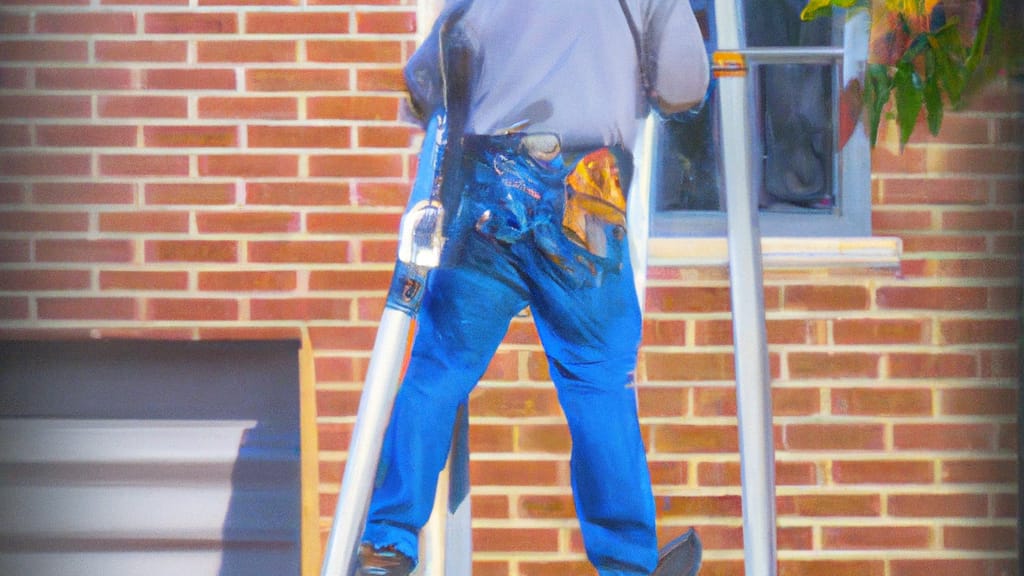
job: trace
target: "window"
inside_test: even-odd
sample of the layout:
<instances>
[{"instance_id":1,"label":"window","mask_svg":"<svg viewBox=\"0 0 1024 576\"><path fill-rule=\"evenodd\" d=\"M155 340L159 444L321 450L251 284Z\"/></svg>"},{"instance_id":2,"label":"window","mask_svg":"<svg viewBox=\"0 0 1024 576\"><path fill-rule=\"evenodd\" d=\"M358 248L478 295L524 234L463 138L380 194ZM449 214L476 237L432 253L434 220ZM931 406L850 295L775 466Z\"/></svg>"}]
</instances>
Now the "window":
<instances>
[{"instance_id":1,"label":"window","mask_svg":"<svg viewBox=\"0 0 1024 576\"><path fill-rule=\"evenodd\" d=\"M764 237L870 237L870 148L864 131L846 119L841 94L862 73L868 32L865 14L848 19L846 13L809 23L799 19L804 0L742 0L741 5L750 72L748 78L755 165L751 167L760 210L760 227ZM717 84L728 79L714 79L704 106L671 119L657 119L653 141L651 227L652 237L722 237L727 234L721 168L722 149L720 115L730 113L719 106ZM713 0L692 0L693 8L701 24L709 55L716 49L716 30L730 23L716 21Z\"/></svg>"}]
</instances>

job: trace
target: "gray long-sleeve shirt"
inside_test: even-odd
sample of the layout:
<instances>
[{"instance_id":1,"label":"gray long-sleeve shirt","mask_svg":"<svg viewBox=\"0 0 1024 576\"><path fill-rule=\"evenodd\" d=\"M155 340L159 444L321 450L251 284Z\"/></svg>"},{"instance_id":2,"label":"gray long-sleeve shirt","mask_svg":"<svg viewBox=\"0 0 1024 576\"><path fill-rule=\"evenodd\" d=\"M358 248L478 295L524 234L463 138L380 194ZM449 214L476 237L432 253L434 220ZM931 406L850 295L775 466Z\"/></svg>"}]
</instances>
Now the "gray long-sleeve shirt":
<instances>
[{"instance_id":1,"label":"gray long-sleeve shirt","mask_svg":"<svg viewBox=\"0 0 1024 576\"><path fill-rule=\"evenodd\" d=\"M459 40L470 52L466 133L495 134L525 122L524 132L556 132L567 146L633 145L639 119L646 114L648 102L664 115L683 110L701 101L708 85L708 63L700 32L688 0L626 0L644 46L645 71L651 85L651 94L645 99L641 85L638 58L634 40L618 0L449 0L431 33L406 66L405 73L412 100L420 111L429 112L442 103L438 42L439 25L455 10L466 9L455 26Z\"/></svg>"}]
</instances>

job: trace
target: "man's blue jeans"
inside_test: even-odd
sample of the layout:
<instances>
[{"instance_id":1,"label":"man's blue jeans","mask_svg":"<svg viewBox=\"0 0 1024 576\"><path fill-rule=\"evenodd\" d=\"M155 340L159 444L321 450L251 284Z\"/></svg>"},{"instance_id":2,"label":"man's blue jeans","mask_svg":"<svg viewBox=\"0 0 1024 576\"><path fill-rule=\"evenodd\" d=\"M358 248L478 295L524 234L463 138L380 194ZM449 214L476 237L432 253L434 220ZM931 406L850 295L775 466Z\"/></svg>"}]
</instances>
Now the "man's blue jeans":
<instances>
[{"instance_id":1,"label":"man's blue jeans","mask_svg":"<svg viewBox=\"0 0 1024 576\"><path fill-rule=\"evenodd\" d=\"M632 383L640 337L641 319L624 237L615 253L623 266L602 274L598 283L567 281L561 268L551 261L549 239L542 238L548 210L557 217L564 194L560 182L566 171L560 162L539 164L510 146L480 151L468 162L469 182L439 268L431 272L407 371L395 404L384 443L364 540L379 548L389 545L416 559L418 532L430 516L438 475L446 463L457 411L486 369L507 330L510 320L529 304L572 437L571 482L585 547L589 558L602 576L617 574L650 574L658 563L654 505ZM497 221L505 231L489 225Z\"/></svg>"}]
</instances>

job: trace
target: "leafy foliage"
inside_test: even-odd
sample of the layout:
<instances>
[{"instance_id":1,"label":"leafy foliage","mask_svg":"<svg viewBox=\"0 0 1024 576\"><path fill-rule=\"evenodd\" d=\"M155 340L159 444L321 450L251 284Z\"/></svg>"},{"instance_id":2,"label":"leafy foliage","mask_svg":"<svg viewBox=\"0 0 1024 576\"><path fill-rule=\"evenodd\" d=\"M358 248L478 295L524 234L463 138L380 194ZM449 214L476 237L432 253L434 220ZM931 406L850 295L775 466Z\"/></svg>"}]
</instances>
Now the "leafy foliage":
<instances>
[{"instance_id":1,"label":"leafy foliage","mask_svg":"<svg viewBox=\"0 0 1024 576\"><path fill-rule=\"evenodd\" d=\"M960 107L968 87L987 79L992 73L993 36L1000 33L1001 0L976 0L984 2L984 11L975 27L963 26L958 17L947 14L944 22L933 18L934 1L918 0L809 0L801 14L803 21L832 16L835 10L872 10L872 51L865 73L863 104L872 147L876 143L879 123L887 114L895 117L900 133L900 148L910 139L922 107L925 111L929 131L934 135L940 130L946 106L954 108ZM970 36L966 39L962 33L966 27Z\"/></svg>"}]
</instances>

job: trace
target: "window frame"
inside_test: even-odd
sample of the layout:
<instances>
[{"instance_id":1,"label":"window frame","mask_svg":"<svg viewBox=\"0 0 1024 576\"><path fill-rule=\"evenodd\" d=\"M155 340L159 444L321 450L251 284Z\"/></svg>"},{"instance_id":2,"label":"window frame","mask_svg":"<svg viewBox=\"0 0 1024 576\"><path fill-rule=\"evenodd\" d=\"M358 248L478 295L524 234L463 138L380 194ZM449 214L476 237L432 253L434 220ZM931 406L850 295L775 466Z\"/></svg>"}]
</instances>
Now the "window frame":
<instances>
[{"instance_id":1,"label":"window frame","mask_svg":"<svg viewBox=\"0 0 1024 576\"><path fill-rule=\"evenodd\" d=\"M810 238L871 237L871 181L870 144L862 122L858 121L849 140L840 149L837 130L833 131L833 149L840 151L832 157L837 205L830 213L806 213L759 210L762 237L805 237ZM756 75L762 67L782 63L833 64L833 93L832 123L838 127L840 110L838 98L844 85L855 79L862 78L866 63L869 23L867 13L838 14L833 23L834 33L841 34L842 45L790 48L748 48L743 51L751 65L751 76ZM657 209L659 187L656 175L651 174L651 197L648 221L651 239L710 238L724 238L728 232L724 207L719 211L670 211ZM661 162L661 130L655 128L650 142L653 163ZM757 82L749 82L748 97L752 109L757 109ZM760 138L754 138L753 159L763 156ZM761 169L757 162L752 168L755 182L761 180ZM719 159L723 154L720 143L715 143ZM720 117L713 120L721 127ZM671 122L657 118L655 122Z\"/></svg>"}]
</instances>

